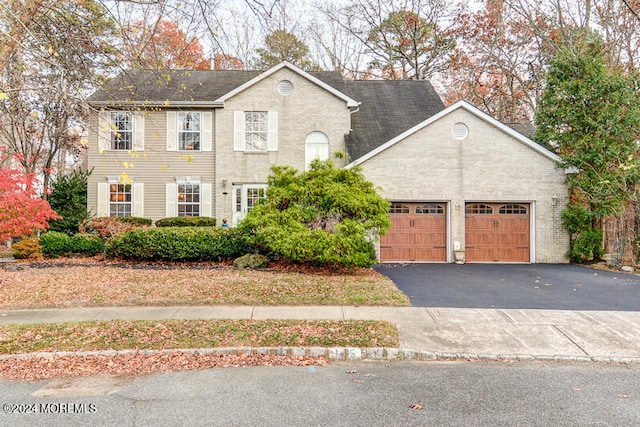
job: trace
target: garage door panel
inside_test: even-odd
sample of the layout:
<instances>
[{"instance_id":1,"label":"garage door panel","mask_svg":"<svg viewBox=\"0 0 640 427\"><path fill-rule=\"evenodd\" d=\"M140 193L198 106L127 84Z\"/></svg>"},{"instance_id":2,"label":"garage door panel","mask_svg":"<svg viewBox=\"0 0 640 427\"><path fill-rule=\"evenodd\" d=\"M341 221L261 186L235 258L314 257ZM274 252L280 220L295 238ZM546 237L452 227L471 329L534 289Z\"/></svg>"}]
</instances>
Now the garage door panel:
<instances>
[{"instance_id":1,"label":"garage door panel","mask_svg":"<svg viewBox=\"0 0 640 427\"><path fill-rule=\"evenodd\" d=\"M426 203L393 203L390 214L392 226L391 230L381 238L380 249L380 260L384 262L399 261L422 261L426 262L441 261L446 261L447 257L446 246L446 217L444 204Z\"/></svg>"},{"instance_id":2,"label":"garage door panel","mask_svg":"<svg viewBox=\"0 0 640 427\"><path fill-rule=\"evenodd\" d=\"M466 260L470 262L530 262L530 231L529 204L521 204L473 203L467 205L465 209L466 214L465 221Z\"/></svg>"},{"instance_id":3,"label":"garage door panel","mask_svg":"<svg viewBox=\"0 0 640 427\"><path fill-rule=\"evenodd\" d=\"M380 255L380 259L388 262L393 261L405 261L410 258L414 257L414 248L385 247L381 246Z\"/></svg>"}]
</instances>

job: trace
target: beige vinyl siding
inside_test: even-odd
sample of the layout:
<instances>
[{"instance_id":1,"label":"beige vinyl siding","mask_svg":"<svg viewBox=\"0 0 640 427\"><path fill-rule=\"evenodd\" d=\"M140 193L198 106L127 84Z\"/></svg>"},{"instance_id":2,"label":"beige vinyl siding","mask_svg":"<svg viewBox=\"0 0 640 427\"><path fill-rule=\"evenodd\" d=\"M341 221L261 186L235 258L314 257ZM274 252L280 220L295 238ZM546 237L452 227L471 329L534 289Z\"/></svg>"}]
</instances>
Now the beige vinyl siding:
<instances>
[{"instance_id":1,"label":"beige vinyl siding","mask_svg":"<svg viewBox=\"0 0 640 427\"><path fill-rule=\"evenodd\" d=\"M89 165L94 169L88 180L88 206L92 214L98 214L98 184L107 182L108 177L119 176L124 173L136 184L144 184L144 203L138 206L137 212L143 212L145 217L155 220L166 217L166 184L175 182L175 176L200 176L203 184L214 185L214 151L167 151L167 140L166 111L144 111L144 124L145 150L140 152L112 151L100 151L98 147L98 114L92 114L90 119L89 140ZM209 111L203 114L203 120L209 120L208 131L203 131L203 136L207 132L212 135L215 112Z\"/></svg>"}]
</instances>

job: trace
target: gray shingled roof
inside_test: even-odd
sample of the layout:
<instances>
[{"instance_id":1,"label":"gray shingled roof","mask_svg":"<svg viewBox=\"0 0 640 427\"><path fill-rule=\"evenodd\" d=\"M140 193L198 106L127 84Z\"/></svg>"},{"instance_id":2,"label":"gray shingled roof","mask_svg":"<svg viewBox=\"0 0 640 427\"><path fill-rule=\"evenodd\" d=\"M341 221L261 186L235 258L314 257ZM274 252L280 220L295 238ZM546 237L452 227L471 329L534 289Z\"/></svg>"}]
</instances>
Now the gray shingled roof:
<instances>
[{"instance_id":1,"label":"gray shingled roof","mask_svg":"<svg viewBox=\"0 0 640 427\"><path fill-rule=\"evenodd\" d=\"M360 110L352 115L352 132L347 139L347 149L350 159L355 160L444 109L444 105L430 82L425 80L414 80L378 81L360 80L358 81L345 81L347 94L361 103Z\"/></svg>"},{"instance_id":2,"label":"gray shingled roof","mask_svg":"<svg viewBox=\"0 0 640 427\"><path fill-rule=\"evenodd\" d=\"M361 103L360 108L352 116L352 131L346 138L348 156L353 161L442 110L445 107L429 81L403 80L405 81L373 80L344 81L339 72L333 71L308 73ZM227 71L145 70L124 72L104 85L102 89L96 92L88 99L89 103L118 105L127 102L146 103L160 105L167 101L174 103L210 103L260 74L260 71Z\"/></svg>"}]
</instances>

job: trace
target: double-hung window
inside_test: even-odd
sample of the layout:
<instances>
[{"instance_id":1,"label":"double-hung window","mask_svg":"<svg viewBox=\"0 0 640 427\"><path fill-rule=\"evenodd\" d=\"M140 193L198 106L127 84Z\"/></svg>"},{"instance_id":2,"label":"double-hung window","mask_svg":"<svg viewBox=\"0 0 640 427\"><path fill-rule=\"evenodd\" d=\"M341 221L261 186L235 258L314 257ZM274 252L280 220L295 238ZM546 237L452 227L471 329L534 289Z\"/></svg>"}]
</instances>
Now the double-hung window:
<instances>
[{"instance_id":1,"label":"double-hung window","mask_svg":"<svg viewBox=\"0 0 640 427\"><path fill-rule=\"evenodd\" d=\"M178 112L178 149L186 151L193 150L197 151L200 150L201 138L201 112Z\"/></svg>"},{"instance_id":2,"label":"double-hung window","mask_svg":"<svg viewBox=\"0 0 640 427\"><path fill-rule=\"evenodd\" d=\"M268 147L268 112L260 112L252 111L250 112L245 112L245 151L267 151Z\"/></svg>"},{"instance_id":3,"label":"double-hung window","mask_svg":"<svg viewBox=\"0 0 640 427\"><path fill-rule=\"evenodd\" d=\"M234 111L233 123L234 125L234 151L241 151L247 153L264 153L278 151L278 111Z\"/></svg>"},{"instance_id":4,"label":"double-hung window","mask_svg":"<svg viewBox=\"0 0 640 427\"><path fill-rule=\"evenodd\" d=\"M109 186L109 215L113 217L127 217L132 216L133 199L132 198L132 184L111 183Z\"/></svg>"},{"instance_id":5,"label":"double-hung window","mask_svg":"<svg viewBox=\"0 0 640 427\"><path fill-rule=\"evenodd\" d=\"M177 210L178 216L200 216L201 209L200 208L201 192L199 183L178 183L178 191Z\"/></svg>"},{"instance_id":6,"label":"double-hung window","mask_svg":"<svg viewBox=\"0 0 640 427\"><path fill-rule=\"evenodd\" d=\"M112 111L110 119L112 128L110 134L110 148L113 150L132 150L133 146L134 133L133 124L133 114L130 112Z\"/></svg>"}]
</instances>

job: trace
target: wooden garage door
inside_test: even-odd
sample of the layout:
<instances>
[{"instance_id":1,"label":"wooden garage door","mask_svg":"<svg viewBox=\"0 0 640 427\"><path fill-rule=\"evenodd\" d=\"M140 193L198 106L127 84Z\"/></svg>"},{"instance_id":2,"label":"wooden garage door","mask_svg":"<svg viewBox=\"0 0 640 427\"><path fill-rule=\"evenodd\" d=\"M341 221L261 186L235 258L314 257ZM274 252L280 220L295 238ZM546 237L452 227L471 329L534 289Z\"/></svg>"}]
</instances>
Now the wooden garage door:
<instances>
[{"instance_id":1,"label":"wooden garage door","mask_svg":"<svg viewBox=\"0 0 640 427\"><path fill-rule=\"evenodd\" d=\"M530 204L500 203L468 203L465 210L466 214L465 225L466 261L471 262L530 262Z\"/></svg>"},{"instance_id":2,"label":"wooden garage door","mask_svg":"<svg viewBox=\"0 0 640 427\"><path fill-rule=\"evenodd\" d=\"M390 216L392 224L391 230L381 237L380 258L382 262L401 261L446 261L446 203L392 203L390 211Z\"/></svg>"}]
</instances>

